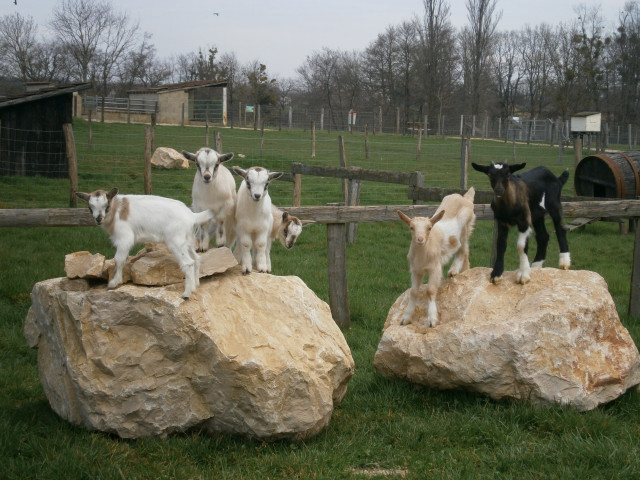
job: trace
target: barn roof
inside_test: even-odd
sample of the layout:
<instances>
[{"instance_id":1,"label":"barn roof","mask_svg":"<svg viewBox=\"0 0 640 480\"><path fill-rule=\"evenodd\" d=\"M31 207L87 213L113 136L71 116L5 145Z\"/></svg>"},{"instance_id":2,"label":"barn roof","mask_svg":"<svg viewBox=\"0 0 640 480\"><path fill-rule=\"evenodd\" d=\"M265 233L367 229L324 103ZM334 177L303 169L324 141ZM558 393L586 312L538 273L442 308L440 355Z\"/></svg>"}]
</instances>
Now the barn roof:
<instances>
[{"instance_id":1,"label":"barn roof","mask_svg":"<svg viewBox=\"0 0 640 480\"><path fill-rule=\"evenodd\" d=\"M0 97L0 109L11 106L57 96L91 88L91 83L71 83L73 84L53 85L46 87L42 87L37 90L25 92L17 95L13 95L5 97Z\"/></svg>"},{"instance_id":2,"label":"barn roof","mask_svg":"<svg viewBox=\"0 0 640 480\"><path fill-rule=\"evenodd\" d=\"M169 84L151 87L133 89L128 91L129 94L134 93L134 94L145 93L161 93L179 90L188 90L206 87L223 87L228 85L227 80L202 80L200 81L193 81Z\"/></svg>"}]
</instances>

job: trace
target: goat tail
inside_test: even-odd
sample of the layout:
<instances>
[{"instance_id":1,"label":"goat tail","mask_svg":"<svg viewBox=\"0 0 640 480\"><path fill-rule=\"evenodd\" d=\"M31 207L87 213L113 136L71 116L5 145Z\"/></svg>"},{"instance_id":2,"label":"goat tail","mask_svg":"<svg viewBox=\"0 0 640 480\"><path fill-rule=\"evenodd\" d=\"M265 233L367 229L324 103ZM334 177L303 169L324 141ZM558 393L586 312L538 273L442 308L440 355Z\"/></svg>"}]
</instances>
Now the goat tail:
<instances>
[{"instance_id":1,"label":"goat tail","mask_svg":"<svg viewBox=\"0 0 640 480\"><path fill-rule=\"evenodd\" d=\"M474 201L475 194L475 190L474 187L470 187L467 192L462 196L472 202Z\"/></svg>"},{"instance_id":2,"label":"goat tail","mask_svg":"<svg viewBox=\"0 0 640 480\"><path fill-rule=\"evenodd\" d=\"M562 185L564 185L567 181L569 177L569 170L567 169L565 169L561 175L558 178Z\"/></svg>"},{"instance_id":3,"label":"goat tail","mask_svg":"<svg viewBox=\"0 0 640 480\"><path fill-rule=\"evenodd\" d=\"M207 223L212 220L214 219L214 213L210 210L208 209L202 212L194 213L194 220L196 225L201 225Z\"/></svg>"}]
</instances>

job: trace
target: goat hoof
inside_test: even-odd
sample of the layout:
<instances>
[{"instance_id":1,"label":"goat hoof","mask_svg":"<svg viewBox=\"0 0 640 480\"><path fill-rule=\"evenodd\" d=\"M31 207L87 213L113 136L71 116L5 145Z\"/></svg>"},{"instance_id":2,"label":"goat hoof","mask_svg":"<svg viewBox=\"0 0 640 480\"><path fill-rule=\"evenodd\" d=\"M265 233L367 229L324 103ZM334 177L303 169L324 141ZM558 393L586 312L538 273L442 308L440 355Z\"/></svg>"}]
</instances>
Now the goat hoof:
<instances>
[{"instance_id":1,"label":"goat hoof","mask_svg":"<svg viewBox=\"0 0 640 480\"><path fill-rule=\"evenodd\" d=\"M492 277L491 279L491 283L496 284L494 285L499 285L502 281L502 277Z\"/></svg>"},{"instance_id":2,"label":"goat hoof","mask_svg":"<svg viewBox=\"0 0 640 480\"><path fill-rule=\"evenodd\" d=\"M524 285L530 281L530 277L528 274L524 274L518 273L516 279L516 283Z\"/></svg>"}]
</instances>

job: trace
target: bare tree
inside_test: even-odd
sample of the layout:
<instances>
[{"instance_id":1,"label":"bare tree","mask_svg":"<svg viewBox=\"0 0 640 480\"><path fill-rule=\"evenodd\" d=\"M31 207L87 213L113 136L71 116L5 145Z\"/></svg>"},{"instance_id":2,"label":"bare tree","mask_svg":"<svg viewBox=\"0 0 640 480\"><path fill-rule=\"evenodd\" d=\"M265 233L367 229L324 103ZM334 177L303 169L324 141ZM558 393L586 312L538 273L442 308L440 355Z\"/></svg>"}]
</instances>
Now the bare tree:
<instances>
[{"instance_id":1,"label":"bare tree","mask_svg":"<svg viewBox=\"0 0 640 480\"><path fill-rule=\"evenodd\" d=\"M336 126L335 119L334 104L336 101L335 96L337 89L340 52L326 48L321 51L314 53L306 59L305 63L296 70L299 76L299 83L302 89L307 92L309 101L318 106L325 107L329 109L332 124Z\"/></svg>"},{"instance_id":2,"label":"bare tree","mask_svg":"<svg viewBox=\"0 0 640 480\"><path fill-rule=\"evenodd\" d=\"M543 24L533 29L527 26L521 35L523 36L520 42L520 50L522 63L523 79L526 86L527 102L526 106L531 118L535 118L541 115L543 111L548 92L550 71L550 64L547 45L550 40L550 30L547 25ZM527 135L528 142L531 137L531 123Z\"/></svg>"},{"instance_id":3,"label":"bare tree","mask_svg":"<svg viewBox=\"0 0 640 480\"><path fill-rule=\"evenodd\" d=\"M578 15L576 26L577 31L573 36L574 49L579 61L580 75L578 79L578 85L586 102L581 106L581 110L600 110L601 88L604 67L603 56L605 43L602 33L604 26L604 22L598 7L588 8L583 4L574 9Z\"/></svg>"},{"instance_id":4,"label":"bare tree","mask_svg":"<svg viewBox=\"0 0 640 480\"><path fill-rule=\"evenodd\" d=\"M619 25L611 46L614 53L615 64L610 66L609 70L617 72L619 77L619 88L617 92L617 99L614 111L619 112L621 121L625 123L634 123L640 119L640 5L636 2L628 2L619 17Z\"/></svg>"},{"instance_id":5,"label":"bare tree","mask_svg":"<svg viewBox=\"0 0 640 480\"><path fill-rule=\"evenodd\" d=\"M59 41L75 60L74 77L83 82L93 80L94 63L100 48L100 43L111 14L111 7L106 1L78 0L63 0L53 9L53 18L51 25L56 34Z\"/></svg>"},{"instance_id":6,"label":"bare tree","mask_svg":"<svg viewBox=\"0 0 640 480\"><path fill-rule=\"evenodd\" d=\"M449 5L443 0L423 0L424 14L416 23L419 41L417 50L418 80L422 88L421 96L426 109L424 113L437 117L437 130L440 131L440 122L445 104L452 94L457 58L455 50L455 42L454 31L450 21L450 12Z\"/></svg>"},{"instance_id":7,"label":"bare tree","mask_svg":"<svg viewBox=\"0 0 640 480\"><path fill-rule=\"evenodd\" d=\"M136 49L131 49L127 54L124 60L119 66L118 76L120 81L119 95L126 95L126 92L136 85L146 87L157 86L170 79L172 71L171 66L168 62L157 59L155 46L150 42L151 38L151 34L145 34L142 42L138 45Z\"/></svg>"},{"instance_id":8,"label":"bare tree","mask_svg":"<svg viewBox=\"0 0 640 480\"><path fill-rule=\"evenodd\" d=\"M37 32L37 27L32 17L24 17L18 13L0 16L0 60L6 75L17 77L24 81L37 80L41 80L40 73L35 65L36 61L35 57L36 51L39 46L36 36Z\"/></svg>"},{"instance_id":9,"label":"bare tree","mask_svg":"<svg viewBox=\"0 0 640 480\"><path fill-rule=\"evenodd\" d=\"M521 67L520 44L522 40L522 35L515 31L499 33L496 37L496 46L493 64L493 70L500 110L500 116L505 118L514 115L516 110L516 102L521 80L523 75Z\"/></svg>"},{"instance_id":10,"label":"bare tree","mask_svg":"<svg viewBox=\"0 0 640 480\"><path fill-rule=\"evenodd\" d=\"M109 84L112 79L114 68L120 61L122 61L135 42L138 29L138 23L132 24L127 14L111 12L108 17L104 30L101 36L100 48L96 57L96 64L97 76L100 81L100 90L102 94L103 102L101 113L101 121L104 121L104 98L108 93Z\"/></svg>"},{"instance_id":11,"label":"bare tree","mask_svg":"<svg viewBox=\"0 0 640 480\"><path fill-rule=\"evenodd\" d=\"M384 33L378 35L377 39L370 44L366 49L363 55L363 67L362 67L364 82L363 86L368 96L375 104L387 108L392 105L397 104L398 86L398 45L396 39L397 32L395 27L389 26Z\"/></svg>"},{"instance_id":12,"label":"bare tree","mask_svg":"<svg viewBox=\"0 0 640 480\"><path fill-rule=\"evenodd\" d=\"M483 93L485 85L484 81L487 76L487 66L492 50L497 25L503 13L495 11L497 0L467 0L466 4L469 23L461 38L464 43L464 50L467 56L466 60L468 68L464 80L470 96L470 113L475 116L480 112Z\"/></svg>"}]
</instances>

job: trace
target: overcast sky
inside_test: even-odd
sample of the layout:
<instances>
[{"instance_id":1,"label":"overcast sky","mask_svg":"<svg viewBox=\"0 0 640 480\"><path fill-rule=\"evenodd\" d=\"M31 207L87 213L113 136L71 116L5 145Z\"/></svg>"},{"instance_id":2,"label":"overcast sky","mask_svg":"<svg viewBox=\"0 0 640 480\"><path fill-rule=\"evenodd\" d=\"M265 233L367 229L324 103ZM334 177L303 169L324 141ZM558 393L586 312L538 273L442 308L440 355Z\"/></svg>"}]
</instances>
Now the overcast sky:
<instances>
[{"instance_id":1,"label":"overcast sky","mask_svg":"<svg viewBox=\"0 0 640 480\"><path fill-rule=\"evenodd\" d=\"M234 52L242 65L257 59L266 65L269 76L294 77L296 69L303 64L307 56L325 47L343 50L363 50L391 25L397 25L423 12L423 0L152 0L110 0L117 11L126 11L132 19L139 21L142 30L150 33L159 58L168 58L173 55L195 52L200 48L217 47L220 53ZM611 30L627 0L498 0L497 9L503 11L498 30L517 30L529 25L571 23L575 17L574 6L581 4L591 7L598 7ZM48 34L47 26L57 0L15 0L0 0L0 15L17 12L34 18L42 34ZM450 0L451 22L459 29L468 23L465 0Z\"/></svg>"}]
</instances>

